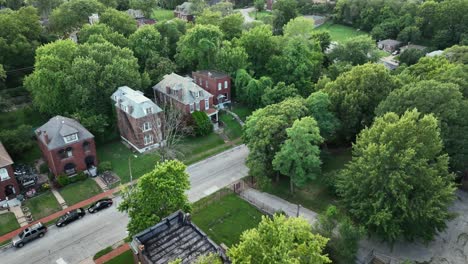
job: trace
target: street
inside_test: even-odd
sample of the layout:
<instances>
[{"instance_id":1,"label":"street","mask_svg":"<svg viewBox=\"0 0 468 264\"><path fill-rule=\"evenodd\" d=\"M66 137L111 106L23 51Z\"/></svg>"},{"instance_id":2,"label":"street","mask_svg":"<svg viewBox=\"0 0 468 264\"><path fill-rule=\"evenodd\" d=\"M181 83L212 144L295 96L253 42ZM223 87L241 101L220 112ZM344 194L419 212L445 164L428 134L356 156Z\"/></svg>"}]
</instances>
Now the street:
<instances>
[{"instance_id":1,"label":"street","mask_svg":"<svg viewBox=\"0 0 468 264\"><path fill-rule=\"evenodd\" d=\"M43 237L27 244L22 249L7 248L0 251L0 263L17 264L48 264L52 263L63 264L78 263L93 256L99 251L120 241L126 237L126 226L128 222L128 216L115 210L120 200L119 196L112 207L101 211L95 214L88 214L82 219L60 229L54 226L49 228L49 232ZM244 144L187 167L187 171L190 176L191 189L187 192L190 202L194 202L248 175L248 170L245 163L248 153L248 149Z\"/></svg>"}]
</instances>

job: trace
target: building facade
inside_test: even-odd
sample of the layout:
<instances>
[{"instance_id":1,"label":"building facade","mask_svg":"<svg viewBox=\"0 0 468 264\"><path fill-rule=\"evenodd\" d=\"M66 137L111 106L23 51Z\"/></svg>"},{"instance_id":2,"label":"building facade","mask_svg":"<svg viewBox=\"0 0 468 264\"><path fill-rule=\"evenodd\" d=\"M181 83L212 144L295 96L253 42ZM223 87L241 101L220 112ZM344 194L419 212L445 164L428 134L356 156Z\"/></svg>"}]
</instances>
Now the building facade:
<instances>
[{"instance_id":1,"label":"building facade","mask_svg":"<svg viewBox=\"0 0 468 264\"><path fill-rule=\"evenodd\" d=\"M196 111L203 111L214 121L218 122L218 111L214 108L213 99L213 95L196 84L195 84L191 78L187 77L183 77L172 72L171 74L165 75L162 81L155 85L153 88L155 99L160 105L168 105L179 110L183 113L188 115Z\"/></svg>"},{"instance_id":2,"label":"building facade","mask_svg":"<svg viewBox=\"0 0 468 264\"><path fill-rule=\"evenodd\" d=\"M112 99L115 103L119 131L122 139L140 153L142 153L158 147L162 144L163 140L162 128L164 116L161 108L148 98L144 96L142 92L134 90L126 86L118 88L116 92L112 95Z\"/></svg>"},{"instance_id":3,"label":"building facade","mask_svg":"<svg viewBox=\"0 0 468 264\"><path fill-rule=\"evenodd\" d=\"M2 143L0 141L0 202L1 202L7 199L12 199L16 197L19 192L19 187L15 177L14 172L12 165L14 163L12 159L9 155Z\"/></svg>"},{"instance_id":4,"label":"building facade","mask_svg":"<svg viewBox=\"0 0 468 264\"><path fill-rule=\"evenodd\" d=\"M180 5L176 6L175 10L174 11L174 15L175 17L183 20L189 22L193 22L194 20L194 16L191 11L192 2L185 2Z\"/></svg>"},{"instance_id":5,"label":"building facade","mask_svg":"<svg viewBox=\"0 0 468 264\"><path fill-rule=\"evenodd\" d=\"M213 95L213 104L219 108L223 108L224 104L231 102L231 78L227 74L215 71L197 71L192 73L193 82L201 87Z\"/></svg>"},{"instance_id":6,"label":"building facade","mask_svg":"<svg viewBox=\"0 0 468 264\"><path fill-rule=\"evenodd\" d=\"M91 133L78 122L73 119L60 116L55 116L42 126L35 130L36 137L44 159L46 161L51 172L56 176L63 174L71 176L79 172L83 171L94 176L96 173L96 169L98 162L94 137Z\"/></svg>"}]
</instances>

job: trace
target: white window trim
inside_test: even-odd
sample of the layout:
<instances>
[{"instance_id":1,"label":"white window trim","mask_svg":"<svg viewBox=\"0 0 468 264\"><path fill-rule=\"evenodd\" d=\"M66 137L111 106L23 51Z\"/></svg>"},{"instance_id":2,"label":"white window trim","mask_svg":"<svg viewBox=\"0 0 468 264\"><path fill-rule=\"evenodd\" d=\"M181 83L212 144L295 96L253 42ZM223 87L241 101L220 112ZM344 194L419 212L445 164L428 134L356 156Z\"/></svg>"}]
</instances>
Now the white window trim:
<instances>
[{"instance_id":1,"label":"white window trim","mask_svg":"<svg viewBox=\"0 0 468 264\"><path fill-rule=\"evenodd\" d=\"M5 168L0 168L0 181L5 181L10 179L11 178L9 174L7 169Z\"/></svg>"},{"instance_id":2,"label":"white window trim","mask_svg":"<svg viewBox=\"0 0 468 264\"><path fill-rule=\"evenodd\" d=\"M67 159L68 158L72 157L73 155L73 151L71 150L67 151L66 149L65 151Z\"/></svg>"},{"instance_id":3,"label":"white window trim","mask_svg":"<svg viewBox=\"0 0 468 264\"><path fill-rule=\"evenodd\" d=\"M194 104L195 103L191 103L190 106L190 113L193 113L194 111L194 107L195 109Z\"/></svg>"},{"instance_id":4,"label":"white window trim","mask_svg":"<svg viewBox=\"0 0 468 264\"><path fill-rule=\"evenodd\" d=\"M205 99L205 110L208 110L209 108L209 99Z\"/></svg>"},{"instance_id":5,"label":"white window trim","mask_svg":"<svg viewBox=\"0 0 468 264\"><path fill-rule=\"evenodd\" d=\"M157 122L157 126L160 127L161 127L161 121L158 117Z\"/></svg>"},{"instance_id":6,"label":"white window trim","mask_svg":"<svg viewBox=\"0 0 468 264\"><path fill-rule=\"evenodd\" d=\"M153 140L153 136L149 134L150 135L145 135L144 138L144 144L145 146L148 145L152 144L154 142Z\"/></svg>"},{"instance_id":7,"label":"white window trim","mask_svg":"<svg viewBox=\"0 0 468 264\"><path fill-rule=\"evenodd\" d=\"M73 134L63 137L64 141L66 144L71 143L77 141L78 141L78 136L75 132L75 134ZM71 139L68 138L71 137Z\"/></svg>"},{"instance_id":8,"label":"white window trim","mask_svg":"<svg viewBox=\"0 0 468 264\"><path fill-rule=\"evenodd\" d=\"M224 88L227 89L228 87L228 81L224 81Z\"/></svg>"},{"instance_id":9,"label":"white window trim","mask_svg":"<svg viewBox=\"0 0 468 264\"><path fill-rule=\"evenodd\" d=\"M149 107L145 109L145 113L148 115L153 113L151 112L153 112L151 107Z\"/></svg>"},{"instance_id":10,"label":"white window trim","mask_svg":"<svg viewBox=\"0 0 468 264\"><path fill-rule=\"evenodd\" d=\"M144 122L143 125L143 129L142 127L143 132L145 132L151 130L151 123L149 122Z\"/></svg>"},{"instance_id":11,"label":"white window trim","mask_svg":"<svg viewBox=\"0 0 468 264\"><path fill-rule=\"evenodd\" d=\"M218 90L222 90L222 83L218 83Z\"/></svg>"}]
</instances>

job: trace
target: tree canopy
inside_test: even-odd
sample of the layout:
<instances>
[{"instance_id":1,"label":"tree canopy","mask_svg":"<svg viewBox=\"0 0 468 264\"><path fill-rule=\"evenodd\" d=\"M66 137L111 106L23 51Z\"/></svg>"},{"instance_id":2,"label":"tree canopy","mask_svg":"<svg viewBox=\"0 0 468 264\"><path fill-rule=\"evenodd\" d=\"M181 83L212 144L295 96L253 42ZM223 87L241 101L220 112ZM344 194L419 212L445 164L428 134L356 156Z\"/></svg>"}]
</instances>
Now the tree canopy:
<instances>
[{"instance_id":1,"label":"tree canopy","mask_svg":"<svg viewBox=\"0 0 468 264\"><path fill-rule=\"evenodd\" d=\"M95 0L74 0L70 1L63 2L60 6L53 10L50 19L51 28L57 33L61 34L65 34L70 33L82 27L86 23L88 22L90 16L94 13L100 14L105 10L105 6L99 2Z\"/></svg>"},{"instance_id":2,"label":"tree canopy","mask_svg":"<svg viewBox=\"0 0 468 264\"><path fill-rule=\"evenodd\" d=\"M436 233L443 230L446 226L446 221L451 217L448 208L453 200L455 188L452 175L448 171L448 156L442 152L443 145L439 135L438 120L432 115L422 115L415 110L406 112L400 117L394 113L388 113L376 119L372 126L363 130L359 135L353 147L353 159L340 174L337 184L337 190L350 214L354 219L367 227L369 231L388 241L393 242L402 237L412 240L419 238L430 241Z\"/></svg>"},{"instance_id":3,"label":"tree canopy","mask_svg":"<svg viewBox=\"0 0 468 264\"><path fill-rule=\"evenodd\" d=\"M297 1L293 0L278 0L274 2L273 7L273 30L275 34L279 35L283 33L283 26L287 24L290 20L296 18L299 14L297 5Z\"/></svg>"},{"instance_id":4,"label":"tree canopy","mask_svg":"<svg viewBox=\"0 0 468 264\"><path fill-rule=\"evenodd\" d=\"M363 35L351 38L344 43L343 44L339 44L330 52L328 56L331 61L346 62L352 65L359 65L364 64L368 62L373 62L377 61L378 57L378 50L374 41L370 37Z\"/></svg>"},{"instance_id":5,"label":"tree canopy","mask_svg":"<svg viewBox=\"0 0 468 264\"><path fill-rule=\"evenodd\" d=\"M109 26L112 30L117 32L127 37L131 34L137 30L137 25L135 19L126 13L112 8L107 8L100 16L100 23L103 23Z\"/></svg>"}]
</instances>

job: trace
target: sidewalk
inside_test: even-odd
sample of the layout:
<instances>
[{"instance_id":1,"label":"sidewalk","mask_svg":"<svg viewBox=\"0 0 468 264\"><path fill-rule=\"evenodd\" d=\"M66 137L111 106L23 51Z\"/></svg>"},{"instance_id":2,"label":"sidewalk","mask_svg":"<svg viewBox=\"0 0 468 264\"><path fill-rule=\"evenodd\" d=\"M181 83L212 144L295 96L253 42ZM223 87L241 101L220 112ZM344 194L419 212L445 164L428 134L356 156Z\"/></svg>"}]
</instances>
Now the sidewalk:
<instances>
[{"instance_id":1,"label":"sidewalk","mask_svg":"<svg viewBox=\"0 0 468 264\"><path fill-rule=\"evenodd\" d=\"M127 243L125 243L125 244L102 256L95 260L94 263L98 264L102 264L114 258L119 255L120 255L128 250L130 250L129 244Z\"/></svg>"},{"instance_id":2,"label":"sidewalk","mask_svg":"<svg viewBox=\"0 0 468 264\"><path fill-rule=\"evenodd\" d=\"M279 211L283 211L287 215L291 217L297 217L298 205L289 202L279 197L250 188L248 188L240 193L240 197L242 198L256 207L271 214L273 214ZM299 207L299 215L305 218L310 224L314 224L317 218L318 214L308 209L303 207Z\"/></svg>"},{"instance_id":3,"label":"sidewalk","mask_svg":"<svg viewBox=\"0 0 468 264\"><path fill-rule=\"evenodd\" d=\"M21 227L21 228L6 234L2 236L0 236L0 243L1 243L14 237L15 236L27 227L28 227L36 223L41 222L45 224L50 221L55 219L61 216L65 213L72 210L82 207L83 207L103 198L110 196L116 191L120 190L119 186L118 188L101 193L86 200L80 202L72 206L48 216L38 220L28 225Z\"/></svg>"},{"instance_id":4,"label":"sidewalk","mask_svg":"<svg viewBox=\"0 0 468 264\"><path fill-rule=\"evenodd\" d=\"M62 208L63 209L69 208L68 207L68 206L66 202L59 192L58 191L57 189L53 188L51 188L51 190L57 201Z\"/></svg>"}]
</instances>

